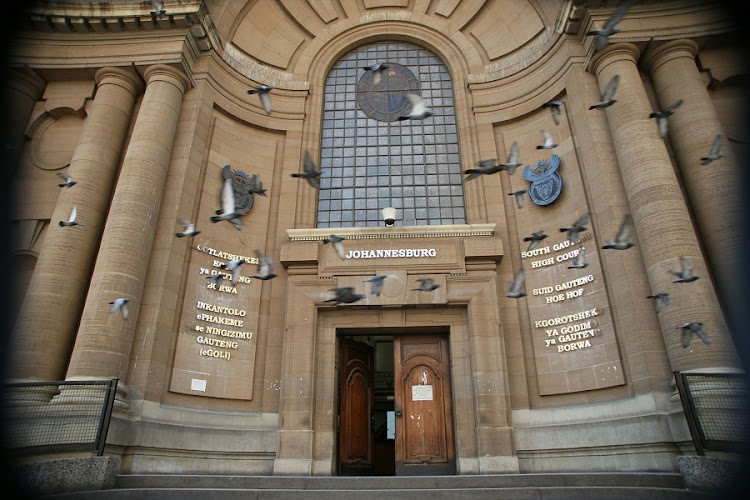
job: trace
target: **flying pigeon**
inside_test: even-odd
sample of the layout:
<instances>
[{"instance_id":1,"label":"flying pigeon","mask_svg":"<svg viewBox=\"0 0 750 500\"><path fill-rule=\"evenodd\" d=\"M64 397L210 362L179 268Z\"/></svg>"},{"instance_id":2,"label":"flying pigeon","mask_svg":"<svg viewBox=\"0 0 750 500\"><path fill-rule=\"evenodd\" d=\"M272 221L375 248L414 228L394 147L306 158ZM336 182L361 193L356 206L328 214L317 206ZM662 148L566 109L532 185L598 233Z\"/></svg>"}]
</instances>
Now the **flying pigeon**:
<instances>
[{"instance_id":1,"label":"flying pigeon","mask_svg":"<svg viewBox=\"0 0 750 500\"><path fill-rule=\"evenodd\" d=\"M191 237L197 235L202 231L195 229L195 224L191 222L182 219L178 219L179 223L184 227L184 231L176 233L176 237Z\"/></svg>"},{"instance_id":2,"label":"flying pigeon","mask_svg":"<svg viewBox=\"0 0 750 500\"><path fill-rule=\"evenodd\" d=\"M621 31L615 27L623 18L632 3L631 1L624 1L619 6L612 16L607 20L602 28L588 31L585 35L595 35L597 36L594 42L594 46L596 50L601 50L605 48L609 41L609 36L613 35Z\"/></svg>"},{"instance_id":3,"label":"flying pigeon","mask_svg":"<svg viewBox=\"0 0 750 500\"><path fill-rule=\"evenodd\" d=\"M670 305L670 294L665 292L659 292L661 293L657 293L647 296L647 298L654 299L655 303L659 304L659 301L661 301L665 307Z\"/></svg>"},{"instance_id":4,"label":"flying pigeon","mask_svg":"<svg viewBox=\"0 0 750 500\"><path fill-rule=\"evenodd\" d=\"M560 100L554 100L543 104L542 107L545 108L549 108L552 114L553 119L556 125L560 125L561 115L561 111L560 106L564 105L564 101Z\"/></svg>"},{"instance_id":5,"label":"flying pigeon","mask_svg":"<svg viewBox=\"0 0 750 500\"><path fill-rule=\"evenodd\" d=\"M248 90L247 93L250 94L258 94L262 105L267 115L271 113L271 102L269 92L275 87L264 85L254 89Z\"/></svg>"},{"instance_id":6,"label":"flying pigeon","mask_svg":"<svg viewBox=\"0 0 750 500\"><path fill-rule=\"evenodd\" d=\"M554 148L558 146L558 144L554 143L554 139L549 133L544 130L541 131L544 141L542 145L537 145L535 149L550 149Z\"/></svg>"},{"instance_id":7,"label":"flying pigeon","mask_svg":"<svg viewBox=\"0 0 750 500\"><path fill-rule=\"evenodd\" d=\"M659 111L653 112L649 115L649 118L657 118L658 129L660 137L663 138L667 136L668 123L667 118L673 114L675 109L683 103L682 98L675 103L668 107L664 109Z\"/></svg>"},{"instance_id":8,"label":"flying pigeon","mask_svg":"<svg viewBox=\"0 0 750 500\"><path fill-rule=\"evenodd\" d=\"M329 290L329 291L333 291L337 294L332 298L325 301L326 302L333 302L333 305L337 305L343 303L353 303L364 298L364 295L359 294L355 293L353 287L342 287Z\"/></svg>"},{"instance_id":9,"label":"flying pigeon","mask_svg":"<svg viewBox=\"0 0 750 500\"><path fill-rule=\"evenodd\" d=\"M220 267L221 269L225 269L232 272L232 285L235 286L238 281L241 272L240 268L242 264L247 263L246 259L233 259L225 264L221 264Z\"/></svg>"},{"instance_id":10,"label":"flying pigeon","mask_svg":"<svg viewBox=\"0 0 750 500\"><path fill-rule=\"evenodd\" d=\"M616 237L615 241L606 241L606 244L601 248L606 249L611 249L624 250L635 245L629 240L632 233L633 228L631 214L626 214L619 231Z\"/></svg>"},{"instance_id":11,"label":"flying pigeon","mask_svg":"<svg viewBox=\"0 0 750 500\"><path fill-rule=\"evenodd\" d=\"M517 167L521 165L518 160L519 156L518 144L514 141L511 147L510 154L509 152L507 163L499 165L504 168L503 169L507 171L509 175L514 174Z\"/></svg>"},{"instance_id":12,"label":"flying pigeon","mask_svg":"<svg viewBox=\"0 0 750 500\"><path fill-rule=\"evenodd\" d=\"M62 178L64 182L57 185L60 187L71 187L77 183L71 176L65 173L57 173L58 176Z\"/></svg>"},{"instance_id":13,"label":"flying pigeon","mask_svg":"<svg viewBox=\"0 0 750 500\"><path fill-rule=\"evenodd\" d=\"M465 170L464 173L467 174L466 181L473 179L482 175L488 175L496 173L505 169L502 165L497 164L497 159L493 158L491 159L483 160L476 163L476 167Z\"/></svg>"},{"instance_id":14,"label":"flying pigeon","mask_svg":"<svg viewBox=\"0 0 750 500\"><path fill-rule=\"evenodd\" d=\"M309 184L314 188L319 189L320 187L320 181L321 171L317 170L312 158L308 151L305 150L303 166L303 172L296 172L291 174L292 177L306 179Z\"/></svg>"},{"instance_id":15,"label":"flying pigeon","mask_svg":"<svg viewBox=\"0 0 750 500\"><path fill-rule=\"evenodd\" d=\"M59 225L62 227L67 227L79 225L80 226L86 226L86 223L80 223L76 221L77 213L77 205L74 205L70 213L69 217L67 221L59 221Z\"/></svg>"},{"instance_id":16,"label":"flying pigeon","mask_svg":"<svg viewBox=\"0 0 750 500\"><path fill-rule=\"evenodd\" d=\"M110 314L117 312L118 310L122 313L123 320L127 320L129 309L128 303L130 302L131 298L118 298L108 303L113 306L110 309Z\"/></svg>"},{"instance_id":17,"label":"flying pigeon","mask_svg":"<svg viewBox=\"0 0 750 500\"><path fill-rule=\"evenodd\" d=\"M675 283L686 283L694 281L700 278L694 275L692 267L689 263L686 258L680 256L681 267L682 267L681 271L671 270L667 271L670 273L680 278L673 282Z\"/></svg>"},{"instance_id":18,"label":"flying pigeon","mask_svg":"<svg viewBox=\"0 0 750 500\"><path fill-rule=\"evenodd\" d=\"M524 270L520 269L516 275L514 282L509 282L509 293L504 296L512 298L518 298L528 295L522 291L524 283L525 277Z\"/></svg>"},{"instance_id":19,"label":"flying pigeon","mask_svg":"<svg viewBox=\"0 0 750 500\"><path fill-rule=\"evenodd\" d=\"M528 191L524 189L525 190L517 190L507 194L510 196L514 196L518 207L520 209L524 208L523 207L524 195Z\"/></svg>"},{"instance_id":20,"label":"flying pigeon","mask_svg":"<svg viewBox=\"0 0 750 500\"><path fill-rule=\"evenodd\" d=\"M720 152L722 141L722 135L717 135L714 141L710 151L709 155L701 158L701 165L707 165L713 161L722 158Z\"/></svg>"},{"instance_id":21,"label":"flying pigeon","mask_svg":"<svg viewBox=\"0 0 750 500\"><path fill-rule=\"evenodd\" d=\"M619 75L615 75L609 83L606 88L604 93L602 94L600 102L597 103L589 107L589 110L594 109L603 109L612 105L617 102L613 97L619 83Z\"/></svg>"},{"instance_id":22,"label":"flying pigeon","mask_svg":"<svg viewBox=\"0 0 750 500\"><path fill-rule=\"evenodd\" d=\"M378 276L370 277L364 281L372 283L371 288L371 294L378 296L381 294L383 287L383 282L387 275L376 275Z\"/></svg>"},{"instance_id":23,"label":"flying pigeon","mask_svg":"<svg viewBox=\"0 0 750 500\"><path fill-rule=\"evenodd\" d=\"M373 87L378 85L382 79L383 71L389 68L388 64L382 63L377 63L370 66L361 68L366 71L372 71L373 73L372 78L370 83Z\"/></svg>"},{"instance_id":24,"label":"flying pigeon","mask_svg":"<svg viewBox=\"0 0 750 500\"><path fill-rule=\"evenodd\" d=\"M537 247L541 241L548 236L542 232L544 231L535 231L532 235L525 237L523 241L530 241L529 247L528 247L527 251L530 251Z\"/></svg>"},{"instance_id":25,"label":"flying pigeon","mask_svg":"<svg viewBox=\"0 0 750 500\"><path fill-rule=\"evenodd\" d=\"M221 203L222 207L218 214L219 215L211 216L211 221L215 223L224 220L230 221L237 229L244 224L240 218L243 214L235 210L235 200L231 178L226 178L221 191Z\"/></svg>"},{"instance_id":26,"label":"flying pigeon","mask_svg":"<svg viewBox=\"0 0 750 500\"><path fill-rule=\"evenodd\" d=\"M571 244L573 244L577 242L579 238L579 234L589 228L585 226L590 220L590 212L581 217L577 220L569 227L560 228L560 232L568 232L568 239Z\"/></svg>"},{"instance_id":27,"label":"flying pigeon","mask_svg":"<svg viewBox=\"0 0 750 500\"><path fill-rule=\"evenodd\" d=\"M332 235L328 238L323 238L323 244L332 243L335 251L342 260L345 259L345 251L342 242L346 238L342 236L336 235Z\"/></svg>"},{"instance_id":28,"label":"flying pigeon","mask_svg":"<svg viewBox=\"0 0 750 500\"><path fill-rule=\"evenodd\" d=\"M704 328L702 323L698 322L687 322L676 328L680 329L681 327L683 333L682 344L683 347L687 347L692 339L692 335L695 334L707 345L710 345L710 340L705 332Z\"/></svg>"},{"instance_id":29,"label":"flying pigeon","mask_svg":"<svg viewBox=\"0 0 750 500\"><path fill-rule=\"evenodd\" d=\"M260 195L265 197L267 190L263 186L261 178L259 174L253 174L248 183L248 192L251 193Z\"/></svg>"},{"instance_id":30,"label":"flying pigeon","mask_svg":"<svg viewBox=\"0 0 750 500\"><path fill-rule=\"evenodd\" d=\"M586 267L590 264L587 262L585 262L585 247L581 247L578 252L578 254L574 257L572 262L568 269L581 269Z\"/></svg>"},{"instance_id":31,"label":"flying pigeon","mask_svg":"<svg viewBox=\"0 0 750 500\"><path fill-rule=\"evenodd\" d=\"M419 278L416 280L420 282L420 286L416 288L412 289L412 291L421 291L430 292L440 287L440 285L434 282L433 278Z\"/></svg>"},{"instance_id":32,"label":"flying pigeon","mask_svg":"<svg viewBox=\"0 0 750 500\"><path fill-rule=\"evenodd\" d=\"M204 277L209 280L209 283L215 283L217 287L220 285L225 276L223 273L217 273L216 275L208 276Z\"/></svg>"},{"instance_id":33,"label":"flying pigeon","mask_svg":"<svg viewBox=\"0 0 750 500\"><path fill-rule=\"evenodd\" d=\"M273 260L271 256L266 256L262 255L259 251L255 251L259 262L259 268L258 273L250 277L262 280L267 280L276 277L276 274L273 273L274 265Z\"/></svg>"},{"instance_id":34,"label":"flying pigeon","mask_svg":"<svg viewBox=\"0 0 750 500\"><path fill-rule=\"evenodd\" d=\"M408 114L400 116L399 120L417 119L420 120L434 115L433 111L427 108L421 96L411 93L407 93L406 97L411 105L411 110Z\"/></svg>"},{"instance_id":35,"label":"flying pigeon","mask_svg":"<svg viewBox=\"0 0 750 500\"><path fill-rule=\"evenodd\" d=\"M163 7L163 3L157 0L152 0L152 4L154 5L155 11L150 12L154 16L158 16L162 20L166 13L166 11Z\"/></svg>"}]
</instances>

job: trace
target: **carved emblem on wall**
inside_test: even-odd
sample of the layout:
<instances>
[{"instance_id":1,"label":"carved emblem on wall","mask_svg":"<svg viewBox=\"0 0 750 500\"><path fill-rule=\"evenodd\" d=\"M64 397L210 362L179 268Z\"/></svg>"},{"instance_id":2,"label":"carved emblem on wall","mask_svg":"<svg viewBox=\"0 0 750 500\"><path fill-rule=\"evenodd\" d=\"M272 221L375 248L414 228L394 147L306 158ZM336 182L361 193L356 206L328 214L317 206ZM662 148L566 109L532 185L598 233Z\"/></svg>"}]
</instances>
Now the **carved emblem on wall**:
<instances>
[{"instance_id":1,"label":"carved emblem on wall","mask_svg":"<svg viewBox=\"0 0 750 500\"><path fill-rule=\"evenodd\" d=\"M555 201L561 193L562 183L562 177L557 171L560 165L560 160L559 156L552 154L550 160L543 160L537 163L533 168L527 165L523 172L523 176L530 184L528 191L529 196L534 203L538 205L548 205Z\"/></svg>"},{"instance_id":2,"label":"carved emblem on wall","mask_svg":"<svg viewBox=\"0 0 750 500\"><path fill-rule=\"evenodd\" d=\"M237 170L232 170L230 165L226 165L222 171L222 176L224 180L228 179L232 179L232 184L235 201L235 210L243 215L247 213L252 207L254 203L254 199L253 195L254 185L251 178L244 172Z\"/></svg>"}]
</instances>

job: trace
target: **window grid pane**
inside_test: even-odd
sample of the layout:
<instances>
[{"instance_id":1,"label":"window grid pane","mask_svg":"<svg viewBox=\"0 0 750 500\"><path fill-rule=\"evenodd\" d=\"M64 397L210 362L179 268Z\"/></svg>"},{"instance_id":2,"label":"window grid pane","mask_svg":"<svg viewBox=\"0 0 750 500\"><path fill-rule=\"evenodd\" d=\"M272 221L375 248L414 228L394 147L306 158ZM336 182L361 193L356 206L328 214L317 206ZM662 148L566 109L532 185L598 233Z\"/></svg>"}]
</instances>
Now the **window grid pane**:
<instances>
[{"instance_id":1,"label":"window grid pane","mask_svg":"<svg viewBox=\"0 0 750 500\"><path fill-rule=\"evenodd\" d=\"M463 181L460 167L452 82L446 67L435 55L415 45L393 42L372 44L358 48L345 56L332 68L325 85L325 92L320 164L322 173L318 207L318 227L370 227L383 225L381 209L391 205L399 210L396 225L465 224ZM402 79L402 87L392 90L386 76L380 86L368 89L367 95L389 110L405 105L404 93L414 86L434 115L424 120L385 121L386 115L376 113L378 120L367 115L357 101L357 85L366 73L363 68L380 62L403 66L415 79Z\"/></svg>"}]
</instances>

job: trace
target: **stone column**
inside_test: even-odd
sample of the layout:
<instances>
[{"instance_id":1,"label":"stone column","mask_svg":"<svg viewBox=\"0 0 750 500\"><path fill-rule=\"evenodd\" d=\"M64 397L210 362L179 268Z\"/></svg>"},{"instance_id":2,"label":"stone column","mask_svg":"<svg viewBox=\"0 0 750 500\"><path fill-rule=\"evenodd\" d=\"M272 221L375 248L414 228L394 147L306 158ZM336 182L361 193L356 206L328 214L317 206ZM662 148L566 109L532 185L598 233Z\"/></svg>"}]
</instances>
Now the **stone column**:
<instances>
[{"instance_id":1,"label":"stone column","mask_svg":"<svg viewBox=\"0 0 750 500\"><path fill-rule=\"evenodd\" d=\"M99 243L136 96L143 90L140 77L131 71L114 68L102 68L96 74L97 88L95 97L86 119L68 171L78 181L74 187L61 189L44 242L16 323L15 333L12 377L45 380L61 380L64 376ZM73 205L78 205L78 220L88 225L73 227L60 227L58 221L67 219Z\"/></svg>"},{"instance_id":2,"label":"stone column","mask_svg":"<svg viewBox=\"0 0 750 500\"><path fill-rule=\"evenodd\" d=\"M6 72L3 83L3 100L6 119L3 120L2 129L2 146L5 166L10 168L6 173L6 179L10 180L16 172L17 164L23 149L25 130L36 102L42 97L46 84L44 80L29 69L14 69Z\"/></svg>"},{"instance_id":3,"label":"stone column","mask_svg":"<svg viewBox=\"0 0 750 500\"><path fill-rule=\"evenodd\" d=\"M160 64L149 67L145 72L146 89L121 169L98 254L67 374L67 379L118 377L121 381L125 380L147 269L151 254L155 231L184 93L191 86L188 77L178 69ZM130 313L126 321L120 313L110 314L109 302L120 297L130 298Z\"/></svg>"},{"instance_id":4,"label":"stone column","mask_svg":"<svg viewBox=\"0 0 750 500\"><path fill-rule=\"evenodd\" d=\"M592 58L591 67L596 76L602 93L614 75L620 75L620 83L614 97L617 102L605 110L635 228L637 247L623 251L640 253L652 292L670 292L672 300L671 306L662 308L658 314L672 371L711 367L739 367L739 361L730 337L704 261L686 203L664 142L659 136L655 120L649 118L652 108L645 91L637 65L639 50L634 44L622 43L612 45ZM682 334L678 326L687 322L702 322L712 344L706 345L695 336L687 348L682 347ZM682 255L693 264L696 274L703 278L691 283L673 283L675 277L668 273L668 269L679 269L679 260ZM616 250L599 250L605 260L609 252L623 252ZM601 239L610 239L615 235L599 235ZM601 112L591 109L588 113Z\"/></svg>"},{"instance_id":5,"label":"stone column","mask_svg":"<svg viewBox=\"0 0 750 500\"><path fill-rule=\"evenodd\" d=\"M696 64L695 57L698 51L698 44L691 40L677 40L667 42L646 54L645 65L651 73L660 107L664 108L683 98L683 103L668 120L668 132L680 167L680 171L712 270L721 290L726 290L734 280L734 274L740 265L740 240L737 236L740 215L738 165L727 136ZM717 135L724 137L721 152L724 157L705 166L700 165L702 157L707 156Z\"/></svg>"}]
</instances>

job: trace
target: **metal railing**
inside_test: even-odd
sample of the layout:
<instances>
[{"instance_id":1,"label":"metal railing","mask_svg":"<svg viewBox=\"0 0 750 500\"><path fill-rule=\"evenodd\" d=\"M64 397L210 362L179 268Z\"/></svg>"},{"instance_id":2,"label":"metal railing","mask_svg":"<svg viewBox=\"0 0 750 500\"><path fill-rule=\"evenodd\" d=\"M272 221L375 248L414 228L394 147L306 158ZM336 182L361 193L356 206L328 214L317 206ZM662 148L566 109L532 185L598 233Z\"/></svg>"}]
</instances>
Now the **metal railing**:
<instances>
[{"instance_id":1,"label":"metal railing","mask_svg":"<svg viewBox=\"0 0 750 500\"><path fill-rule=\"evenodd\" d=\"M706 450L714 451L745 452L748 448L748 425L750 421L750 413L748 405L749 392L743 374L695 373L674 372L675 378L689 428L698 455L704 455Z\"/></svg>"},{"instance_id":2,"label":"metal railing","mask_svg":"<svg viewBox=\"0 0 750 500\"><path fill-rule=\"evenodd\" d=\"M3 446L8 454L19 456L70 451L96 451L98 456L102 456L112 412L118 379L95 381L70 381L11 383L3 384L3 403L2 424Z\"/></svg>"}]
</instances>

